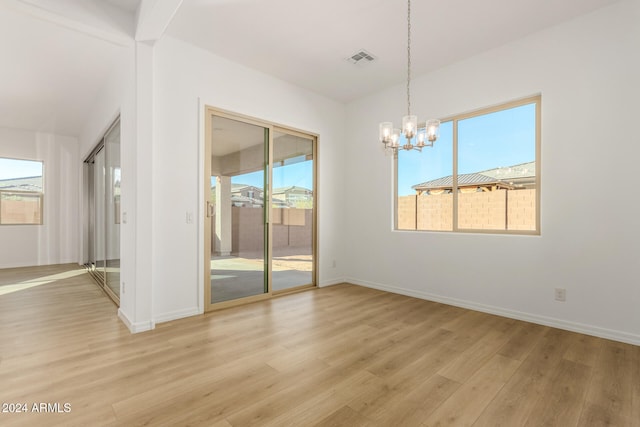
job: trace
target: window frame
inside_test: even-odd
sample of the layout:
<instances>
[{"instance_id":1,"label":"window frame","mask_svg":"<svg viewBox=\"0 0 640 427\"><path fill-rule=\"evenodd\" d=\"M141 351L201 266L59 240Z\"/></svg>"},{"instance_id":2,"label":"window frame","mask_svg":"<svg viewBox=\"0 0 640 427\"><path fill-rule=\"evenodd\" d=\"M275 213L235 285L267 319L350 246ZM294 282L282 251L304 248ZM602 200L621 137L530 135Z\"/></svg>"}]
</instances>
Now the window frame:
<instances>
[{"instance_id":1,"label":"window frame","mask_svg":"<svg viewBox=\"0 0 640 427\"><path fill-rule=\"evenodd\" d=\"M42 174L42 190L38 192L34 191L6 190L0 189L0 227L5 226L39 226L44 225L44 199L45 165L43 160L35 159L29 159L0 156L0 159L32 162L41 164ZM2 211L1 207L3 198L6 195L13 195L35 197L39 198L39 222L17 223L4 223L2 217Z\"/></svg>"},{"instance_id":2,"label":"window frame","mask_svg":"<svg viewBox=\"0 0 640 427\"><path fill-rule=\"evenodd\" d=\"M530 235L537 236L541 235L541 220L540 216L541 196L541 111L542 95L538 94L511 101L455 115L441 119L441 123L452 122L452 149L453 153L452 176L452 192L453 196L452 205L452 230L438 230L398 229L398 222L398 152L393 153L393 203L394 207L393 214L393 231L406 232L462 233L505 235ZM458 122L471 118L494 113L530 104L535 104L535 186L536 190L535 197L535 230L521 230L479 229L459 228L458 223L458 204L459 200L458 177ZM425 148L422 155L428 155L428 148Z\"/></svg>"}]
</instances>

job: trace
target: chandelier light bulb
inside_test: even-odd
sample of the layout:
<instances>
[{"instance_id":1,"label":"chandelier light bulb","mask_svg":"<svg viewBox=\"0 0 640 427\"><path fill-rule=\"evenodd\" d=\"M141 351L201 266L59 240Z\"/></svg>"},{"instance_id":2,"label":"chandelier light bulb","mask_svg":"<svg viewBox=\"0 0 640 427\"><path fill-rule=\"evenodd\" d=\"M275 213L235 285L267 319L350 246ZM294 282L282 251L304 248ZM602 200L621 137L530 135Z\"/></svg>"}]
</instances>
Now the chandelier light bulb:
<instances>
[{"instance_id":1,"label":"chandelier light bulb","mask_svg":"<svg viewBox=\"0 0 640 427\"><path fill-rule=\"evenodd\" d=\"M440 120L434 120L436 119L427 121L426 125L426 129L427 139L433 144L434 140L435 142L439 136L440 122Z\"/></svg>"},{"instance_id":2,"label":"chandelier light bulb","mask_svg":"<svg viewBox=\"0 0 640 427\"><path fill-rule=\"evenodd\" d=\"M407 140L412 139L415 135L417 131L417 116L413 115L408 115L403 117L402 122L402 127L403 133Z\"/></svg>"},{"instance_id":3,"label":"chandelier light bulb","mask_svg":"<svg viewBox=\"0 0 640 427\"><path fill-rule=\"evenodd\" d=\"M379 126L379 136L380 142L382 142L386 144L391 141L391 137L393 133L393 123L391 122L382 122Z\"/></svg>"},{"instance_id":4,"label":"chandelier light bulb","mask_svg":"<svg viewBox=\"0 0 640 427\"><path fill-rule=\"evenodd\" d=\"M393 148L395 148L399 147L399 142L401 133L400 129L394 128L391 137L391 142L390 146Z\"/></svg>"}]
</instances>

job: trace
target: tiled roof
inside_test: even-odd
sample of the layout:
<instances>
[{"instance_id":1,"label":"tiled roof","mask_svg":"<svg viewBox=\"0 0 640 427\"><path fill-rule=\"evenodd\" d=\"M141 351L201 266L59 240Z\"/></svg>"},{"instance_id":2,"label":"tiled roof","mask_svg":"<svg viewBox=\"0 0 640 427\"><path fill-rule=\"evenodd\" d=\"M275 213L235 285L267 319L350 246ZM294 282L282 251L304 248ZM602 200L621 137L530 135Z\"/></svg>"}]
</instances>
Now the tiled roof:
<instances>
[{"instance_id":1,"label":"tiled roof","mask_svg":"<svg viewBox=\"0 0 640 427\"><path fill-rule=\"evenodd\" d=\"M492 183L496 181L495 179L487 176L476 173L471 173L469 174L464 174L458 175L458 185L460 186L464 185ZM413 186L414 189L419 188L434 188L451 187L453 184L453 177L450 175Z\"/></svg>"},{"instance_id":2,"label":"tiled roof","mask_svg":"<svg viewBox=\"0 0 640 427\"><path fill-rule=\"evenodd\" d=\"M303 187L293 186L287 186L289 187L284 187L274 188L272 194L281 194L296 190L300 190L299 191L311 193L311 190L308 189Z\"/></svg>"},{"instance_id":3,"label":"tiled roof","mask_svg":"<svg viewBox=\"0 0 640 427\"><path fill-rule=\"evenodd\" d=\"M250 185L244 184L240 184L232 183L231 186L231 191L234 192L239 192L244 190L247 189L251 190L252 188L255 192L255 190L262 191L262 188L257 187Z\"/></svg>"},{"instance_id":4,"label":"tiled roof","mask_svg":"<svg viewBox=\"0 0 640 427\"><path fill-rule=\"evenodd\" d=\"M506 167L497 168L479 172L477 173L484 175L492 177L497 179L504 180L508 180L535 176L535 162L529 162Z\"/></svg>"},{"instance_id":5,"label":"tiled roof","mask_svg":"<svg viewBox=\"0 0 640 427\"><path fill-rule=\"evenodd\" d=\"M4 179L0 180L0 190L11 191L21 191L38 192L42 192L42 183L43 179L42 176L37 176L35 177L28 177L20 178Z\"/></svg>"},{"instance_id":6,"label":"tiled roof","mask_svg":"<svg viewBox=\"0 0 640 427\"><path fill-rule=\"evenodd\" d=\"M491 169L479 172L463 174L458 175L458 186L486 185L488 184L510 182L516 180L530 179L535 177L535 162L528 162L516 165ZM439 178L412 186L414 190L421 190L445 188L453 186L453 177L450 175L445 177Z\"/></svg>"}]
</instances>

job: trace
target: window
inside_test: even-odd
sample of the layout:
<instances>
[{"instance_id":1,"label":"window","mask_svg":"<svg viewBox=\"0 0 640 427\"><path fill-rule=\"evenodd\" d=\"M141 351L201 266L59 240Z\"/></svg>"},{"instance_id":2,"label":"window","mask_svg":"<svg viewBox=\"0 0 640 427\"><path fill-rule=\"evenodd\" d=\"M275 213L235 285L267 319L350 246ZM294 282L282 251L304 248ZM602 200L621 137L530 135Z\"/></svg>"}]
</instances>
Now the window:
<instances>
[{"instance_id":1,"label":"window","mask_svg":"<svg viewBox=\"0 0 640 427\"><path fill-rule=\"evenodd\" d=\"M43 163L39 161L21 160L0 157L0 225L9 225L42 224L43 212Z\"/></svg>"},{"instance_id":2,"label":"window","mask_svg":"<svg viewBox=\"0 0 640 427\"><path fill-rule=\"evenodd\" d=\"M396 160L396 230L409 230L507 233L512 234L539 234L540 142L540 97L538 96L454 117L443 121L440 132L440 137L433 147L425 148L422 153L399 151Z\"/></svg>"}]
</instances>

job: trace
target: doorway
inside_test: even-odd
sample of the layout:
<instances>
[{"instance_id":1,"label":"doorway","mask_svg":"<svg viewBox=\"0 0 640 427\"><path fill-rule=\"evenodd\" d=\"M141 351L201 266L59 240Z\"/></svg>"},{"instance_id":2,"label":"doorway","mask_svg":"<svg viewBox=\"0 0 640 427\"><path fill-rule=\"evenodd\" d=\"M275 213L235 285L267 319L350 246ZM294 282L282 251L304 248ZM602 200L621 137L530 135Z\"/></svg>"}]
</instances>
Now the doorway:
<instances>
[{"instance_id":1,"label":"doorway","mask_svg":"<svg viewBox=\"0 0 640 427\"><path fill-rule=\"evenodd\" d=\"M275 294L294 291L316 286L316 155L317 136L254 119L206 107L205 178L205 311L267 298Z\"/></svg>"}]
</instances>

